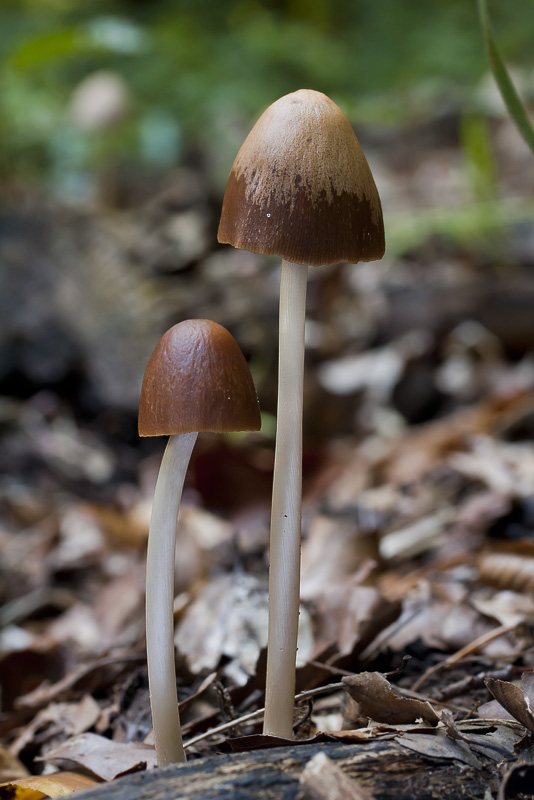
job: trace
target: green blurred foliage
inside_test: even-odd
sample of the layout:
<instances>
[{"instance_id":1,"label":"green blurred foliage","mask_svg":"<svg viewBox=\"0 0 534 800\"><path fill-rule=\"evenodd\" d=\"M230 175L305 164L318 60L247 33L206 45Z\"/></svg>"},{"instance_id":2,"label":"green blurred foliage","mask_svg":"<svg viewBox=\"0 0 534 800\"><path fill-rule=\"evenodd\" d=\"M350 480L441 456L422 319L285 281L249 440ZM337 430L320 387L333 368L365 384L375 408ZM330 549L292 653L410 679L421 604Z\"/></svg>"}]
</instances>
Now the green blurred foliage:
<instances>
[{"instance_id":1,"label":"green blurred foliage","mask_svg":"<svg viewBox=\"0 0 534 800\"><path fill-rule=\"evenodd\" d=\"M466 161L466 167L472 190L473 199L477 202L481 203L494 200L498 197L497 182L497 169L490 139L487 119L480 114L466 113L462 119L461 129L463 149Z\"/></svg>"},{"instance_id":2,"label":"green blurred foliage","mask_svg":"<svg viewBox=\"0 0 534 800\"><path fill-rule=\"evenodd\" d=\"M478 0L478 9L489 62L495 80L508 111L515 123L524 140L534 155L534 126L529 118L524 105L503 59L493 32L488 9L487 0Z\"/></svg>"},{"instance_id":3,"label":"green blurred foliage","mask_svg":"<svg viewBox=\"0 0 534 800\"><path fill-rule=\"evenodd\" d=\"M338 101L355 124L376 122L396 124L410 116L429 113L444 101L465 105L487 67L475 3L468 0L271 0L129 0L0 0L0 166L3 178L24 177L78 181L78 191L83 193L83 178L112 158L142 166L165 168L181 158L187 147L208 148L224 174L250 122L274 99L297 88L308 87L324 91ZM129 113L119 122L94 132L76 127L69 112L72 93L82 79L102 69L122 77L131 97ZM492 9L493 25L507 59L530 69L533 65L534 14L531 0L511 0Z\"/></svg>"}]
</instances>

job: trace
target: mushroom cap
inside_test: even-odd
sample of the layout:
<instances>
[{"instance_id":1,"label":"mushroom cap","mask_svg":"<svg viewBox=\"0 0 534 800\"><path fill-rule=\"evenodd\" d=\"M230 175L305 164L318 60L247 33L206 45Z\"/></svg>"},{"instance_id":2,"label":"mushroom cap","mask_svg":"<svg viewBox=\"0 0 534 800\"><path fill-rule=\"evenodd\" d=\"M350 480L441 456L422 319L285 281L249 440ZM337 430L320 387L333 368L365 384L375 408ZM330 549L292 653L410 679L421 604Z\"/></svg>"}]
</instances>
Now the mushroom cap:
<instances>
[{"instance_id":1,"label":"mushroom cap","mask_svg":"<svg viewBox=\"0 0 534 800\"><path fill-rule=\"evenodd\" d=\"M162 336L149 359L142 384L138 422L139 436L171 435L196 431L225 432L243 430L259 430L261 426L259 405L252 377L246 361L235 339L224 327L210 320L192 319L176 324Z\"/></svg>"},{"instance_id":2,"label":"mushroom cap","mask_svg":"<svg viewBox=\"0 0 534 800\"><path fill-rule=\"evenodd\" d=\"M350 123L339 107L322 92L303 89L282 97L266 109L249 133L235 159L226 188L217 240L254 252L280 256L288 261L316 266L344 262L370 261L382 258L385 248L383 221L379 195L366 159Z\"/></svg>"}]
</instances>

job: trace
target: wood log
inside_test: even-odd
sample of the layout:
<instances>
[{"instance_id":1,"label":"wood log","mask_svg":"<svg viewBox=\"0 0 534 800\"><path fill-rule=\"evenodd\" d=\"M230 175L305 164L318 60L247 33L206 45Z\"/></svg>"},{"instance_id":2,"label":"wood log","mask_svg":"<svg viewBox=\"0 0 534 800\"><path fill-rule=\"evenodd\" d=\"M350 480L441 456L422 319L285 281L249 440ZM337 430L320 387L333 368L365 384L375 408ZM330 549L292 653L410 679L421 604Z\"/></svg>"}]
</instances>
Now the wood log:
<instances>
[{"instance_id":1,"label":"wood log","mask_svg":"<svg viewBox=\"0 0 534 800\"><path fill-rule=\"evenodd\" d=\"M502 754L484 747L483 740L491 741L491 737L477 736L478 747L473 751L463 742L465 758L443 757L444 749L435 756L404 747L396 738L378 738L356 743L333 742L311 743L213 756L123 777L79 795L80 800L193 800L298 800L300 789L299 778L309 761L319 753L326 755L367 794L375 800L468 800L475 800L496 795L502 780L502 771L510 763ZM429 734L428 740L436 740L445 738ZM510 760L515 760L510 742Z\"/></svg>"}]
</instances>

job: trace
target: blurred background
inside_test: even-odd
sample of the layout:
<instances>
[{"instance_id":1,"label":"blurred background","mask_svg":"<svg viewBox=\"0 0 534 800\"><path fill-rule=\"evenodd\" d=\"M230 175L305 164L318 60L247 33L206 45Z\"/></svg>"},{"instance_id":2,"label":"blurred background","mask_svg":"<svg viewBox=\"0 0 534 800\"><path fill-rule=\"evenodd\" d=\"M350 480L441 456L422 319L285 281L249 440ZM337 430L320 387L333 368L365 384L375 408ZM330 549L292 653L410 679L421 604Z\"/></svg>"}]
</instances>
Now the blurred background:
<instances>
[{"instance_id":1,"label":"blurred background","mask_svg":"<svg viewBox=\"0 0 534 800\"><path fill-rule=\"evenodd\" d=\"M312 454L334 439L380 432L393 436L408 425L431 420L485 396L514 364L529 373L534 335L531 317L534 297L533 160L506 111L490 75L475 2L337 0L139 1L2 0L0 7L0 386L3 441L0 469L9 474L43 461L50 472L50 452L18 434L32 424L53 440L48 449L110 446L120 452L101 459L90 478L102 491L123 478L134 480L137 401L144 367L155 342L169 325L186 317L211 317L231 329L252 365L265 418L262 446L272 449L276 400L278 262L216 244L216 230L226 179L235 154L257 116L280 95L305 86L326 92L342 107L353 124L374 173L384 207L387 252L383 262L310 270L305 435ZM525 104L534 102L534 5L513 0L490 8L496 36ZM162 442L142 442L146 452L161 451Z\"/></svg>"},{"instance_id":2,"label":"blurred background","mask_svg":"<svg viewBox=\"0 0 534 800\"><path fill-rule=\"evenodd\" d=\"M310 615L300 614L308 633L298 649L304 659L328 646L338 653L357 653L399 614L399 602L424 574L430 577L416 600L423 612L401 640L383 639L398 654L421 654L422 641L450 652L494 624L457 599L484 576L473 565L482 545L524 542L532 576L534 521L534 158L511 121L490 74L475 0L129 0L0 0L0 692L0 734L33 770L33 758L72 729L62 724L46 731L31 716L50 700L17 701L44 681L60 681L77 663L114 651L113 667L136 657L120 688L97 662L95 683L105 719L84 726L122 741L145 738L150 728L143 645L144 561L152 494L165 441L137 436L137 407L143 371L157 340L170 325L190 317L208 317L230 329L249 360L264 416L261 434L199 437L185 489L176 567L178 646L193 673L227 664L230 683L252 677L264 638L269 513L276 413L279 261L217 244L216 234L225 185L234 157L257 116L279 96L302 87L324 91L340 105L353 125L375 176L384 211L387 251L382 262L309 269L305 393L303 598ZM495 36L530 116L534 107L534 0L493 1L490 10ZM499 574L502 556L497 552L487 581L505 590L517 585ZM517 607L531 615L531 582ZM252 656L235 666L247 649L259 619ZM442 579L442 564L460 565L460 571ZM229 621L244 619L241 631L228 631ZM361 618L371 629L358 639ZM445 613L442 592L452 587ZM180 681L192 685L181 664ZM436 585L437 609L429 601Z\"/></svg>"}]
</instances>

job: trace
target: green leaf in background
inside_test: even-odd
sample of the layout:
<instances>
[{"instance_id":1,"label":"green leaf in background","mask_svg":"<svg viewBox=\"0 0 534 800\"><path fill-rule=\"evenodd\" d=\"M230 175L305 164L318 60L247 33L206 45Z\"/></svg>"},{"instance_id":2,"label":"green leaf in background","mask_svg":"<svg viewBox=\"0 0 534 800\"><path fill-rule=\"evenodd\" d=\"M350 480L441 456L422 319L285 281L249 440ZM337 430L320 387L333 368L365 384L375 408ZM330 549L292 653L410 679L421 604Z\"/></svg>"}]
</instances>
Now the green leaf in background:
<instances>
[{"instance_id":1,"label":"green leaf in background","mask_svg":"<svg viewBox=\"0 0 534 800\"><path fill-rule=\"evenodd\" d=\"M378 15L375 0L224 0L155 0L149 3L109 0L0 0L0 168L4 179L16 180L18 175L48 182L63 169L84 176L112 158L119 164L164 171L192 151L204 150L214 183L222 192L234 157L251 123L275 98L304 85L325 92L339 104L358 129L375 126L392 128L441 114L466 116L464 151L472 172L472 187L479 202L492 199L491 175L477 95L479 85L488 68L487 56L481 44L480 25L476 4L462 0L382 0ZM71 104L81 84L101 72L112 74L124 84L131 100L127 116L120 125L74 134ZM533 67L534 16L525 12L522 0L495 3L494 23L510 57L523 65L526 75Z\"/></svg>"},{"instance_id":2,"label":"green leaf in background","mask_svg":"<svg viewBox=\"0 0 534 800\"><path fill-rule=\"evenodd\" d=\"M48 61L67 57L76 51L78 47L76 30L69 28L63 28L30 38L19 46L12 56L12 65L19 70L38 67Z\"/></svg>"},{"instance_id":3,"label":"green leaf in background","mask_svg":"<svg viewBox=\"0 0 534 800\"><path fill-rule=\"evenodd\" d=\"M508 110L522 136L534 154L534 129L527 115L522 102L509 75L496 43L491 27L487 4L487 0L478 0L478 9L486 47L492 72L500 92Z\"/></svg>"},{"instance_id":4,"label":"green leaf in background","mask_svg":"<svg viewBox=\"0 0 534 800\"><path fill-rule=\"evenodd\" d=\"M474 201L482 203L498 198L498 188L497 167L491 143L488 121L486 117L479 113L468 112L463 114L460 129L461 141L466 163L467 177L471 186Z\"/></svg>"}]
</instances>

